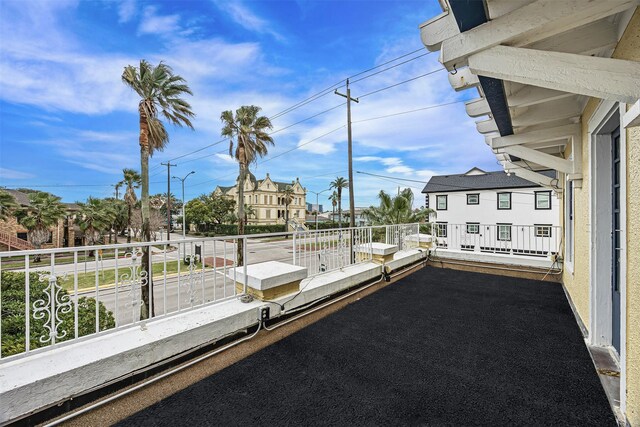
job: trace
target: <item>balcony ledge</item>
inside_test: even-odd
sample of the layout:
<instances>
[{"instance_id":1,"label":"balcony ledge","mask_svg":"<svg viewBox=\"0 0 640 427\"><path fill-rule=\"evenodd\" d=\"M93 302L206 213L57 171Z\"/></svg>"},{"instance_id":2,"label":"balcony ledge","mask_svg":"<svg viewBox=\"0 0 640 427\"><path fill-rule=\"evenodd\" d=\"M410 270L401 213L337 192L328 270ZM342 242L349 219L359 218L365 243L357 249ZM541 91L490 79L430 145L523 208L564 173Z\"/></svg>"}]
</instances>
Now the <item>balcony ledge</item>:
<instances>
[{"instance_id":1,"label":"balcony ledge","mask_svg":"<svg viewBox=\"0 0 640 427\"><path fill-rule=\"evenodd\" d=\"M257 324L257 309L266 303L261 301L243 303L235 298L100 335L4 362L0 372L0 399L4 403L0 408L0 425L33 413L139 370L196 347L234 334ZM352 266L304 279L300 284L301 293L292 300L293 295L286 295L275 301L290 310L375 279L381 276L381 266L370 262ZM427 257L425 252L410 250L396 253L389 266L395 270ZM275 304L271 306L271 317L280 316L280 307Z\"/></svg>"}]
</instances>

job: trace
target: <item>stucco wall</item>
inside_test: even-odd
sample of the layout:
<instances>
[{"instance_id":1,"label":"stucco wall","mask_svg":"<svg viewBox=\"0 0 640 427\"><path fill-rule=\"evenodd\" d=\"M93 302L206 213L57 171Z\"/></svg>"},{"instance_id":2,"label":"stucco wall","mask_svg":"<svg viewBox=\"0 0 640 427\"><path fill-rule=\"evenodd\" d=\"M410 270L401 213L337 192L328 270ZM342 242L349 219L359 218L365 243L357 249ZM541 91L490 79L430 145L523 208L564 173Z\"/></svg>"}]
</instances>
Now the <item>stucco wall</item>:
<instances>
[{"instance_id":1,"label":"stucco wall","mask_svg":"<svg viewBox=\"0 0 640 427\"><path fill-rule=\"evenodd\" d=\"M627 313L626 326L627 340L626 355L627 377L627 404L626 415L629 422L632 426L640 426L640 201L638 197L640 193L640 127L629 128L626 133L627 178L627 251L626 255L627 269ZM637 9L625 31L612 57L629 60L640 61L640 9Z\"/></svg>"},{"instance_id":2,"label":"stucco wall","mask_svg":"<svg viewBox=\"0 0 640 427\"><path fill-rule=\"evenodd\" d=\"M637 196L640 192L640 127L626 130L626 160L627 164L626 177L627 189L625 194L627 209L626 237L627 241L626 260L627 264L626 279L627 292L626 343L626 374L627 378L626 397L626 416L631 426L640 426L640 201ZM588 173L590 160L588 148L588 123L600 101L599 99L590 99L586 106L581 119L582 127L583 169L584 178L582 188L574 191L575 209L575 254L573 271L565 270L563 280L577 310L585 325L589 326L590 306L589 269L590 265L589 250L591 244L589 215L591 210ZM640 61L640 10L636 10L613 54L614 58ZM568 149L566 155L571 154Z\"/></svg>"},{"instance_id":3,"label":"stucco wall","mask_svg":"<svg viewBox=\"0 0 640 427\"><path fill-rule=\"evenodd\" d=\"M588 123L598 104L599 99L591 99L587 104L581 118L582 128L582 161L583 179L581 188L574 188L574 256L572 269L564 268L563 282L584 325L588 328L590 319L590 290L589 286L590 236L589 230L590 226L589 217L590 213L591 199L589 192L589 177L587 172L589 168L590 157L589 148ZM571 152L570 147L565 153L565 158L569 156ZM566 193L562 196L566 198Z\"/></svg>"}]
</instances>

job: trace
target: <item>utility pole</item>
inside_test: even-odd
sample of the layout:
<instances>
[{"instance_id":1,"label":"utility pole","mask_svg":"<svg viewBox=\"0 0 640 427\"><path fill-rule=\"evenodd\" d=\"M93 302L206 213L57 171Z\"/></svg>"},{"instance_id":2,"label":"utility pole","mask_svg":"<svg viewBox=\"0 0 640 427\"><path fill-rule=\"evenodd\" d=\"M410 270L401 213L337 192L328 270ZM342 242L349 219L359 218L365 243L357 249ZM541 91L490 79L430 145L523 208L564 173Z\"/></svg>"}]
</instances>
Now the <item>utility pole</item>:
<instances>
[{"instance_id":1,"label":"utility pole","mask_svg":"<svg viewBox=\"0 0 640 427\"><path fill-rule=\"evenodd\" d=\"M342 94L335 90L334 93L347 99L347 117L348 139L348 175L350 212L350 226L351 228L355 227L355 209L353 183L352 151L352 145L351 100L359 104L359 98L352 98L350 94L349 79L346 79L346 95Z\"/></svg>"},{"instance_id":2,"label":"utility pole","mask_svg":"<svg viewBox=\"0 0 640 427\"><path fill-rule=\"evenodd\" d=\"M171 177L170 170L171 166L177 166L176 164L172 164L169 162L165 163L160 164L167 167L167 205L166 203L167 209L167 240L170 240L171 218L171 196L170 187Z\"/></svg>"}]
</instances>

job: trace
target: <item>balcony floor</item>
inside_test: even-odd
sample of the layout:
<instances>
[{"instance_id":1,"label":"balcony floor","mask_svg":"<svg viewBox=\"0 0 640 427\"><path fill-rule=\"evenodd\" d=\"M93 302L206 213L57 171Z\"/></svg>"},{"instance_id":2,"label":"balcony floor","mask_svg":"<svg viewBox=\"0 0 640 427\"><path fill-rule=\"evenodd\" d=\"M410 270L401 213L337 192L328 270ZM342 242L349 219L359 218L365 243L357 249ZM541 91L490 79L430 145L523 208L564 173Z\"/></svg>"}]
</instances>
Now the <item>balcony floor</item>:
<instances>
[{"instance_id":1,"label":"balcony floor","mask_svg":"<svg viewBox=\"0 0 640 427\"><path fill-rule=\"evenodd\" d=\"M617 425L561 285L557 284L436 268L425 268L352 304L209 377L125 419L118 425L290 425L294 424L371 425L423 424L432 425Z\"/></svg>"}]
</instances>

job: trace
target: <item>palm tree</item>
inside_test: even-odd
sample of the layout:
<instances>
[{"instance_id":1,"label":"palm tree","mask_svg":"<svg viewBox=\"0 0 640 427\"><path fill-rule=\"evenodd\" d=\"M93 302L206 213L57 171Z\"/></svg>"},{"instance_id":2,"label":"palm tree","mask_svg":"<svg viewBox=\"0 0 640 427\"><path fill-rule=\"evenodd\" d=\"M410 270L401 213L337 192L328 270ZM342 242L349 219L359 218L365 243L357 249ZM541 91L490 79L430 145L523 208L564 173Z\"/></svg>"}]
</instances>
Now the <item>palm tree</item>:
<instances>
[{"instance_id":1,"label":"palm tree","mask_svg":"<svg viewBox=\"0 0 640 427\"><path fill-rule=\"evenodd\" d=\"M220 118L224 125L221 133L222 137L230 138L229 155L234 157L239 164L238 191L238 235L244 235L244 189L248 167L259 158L267 154L269 145L274 145L273 139L266 131L272 129L272 124L268 117L258 115L262 108L252 105L249 106L242 106L236 110L235 114L230 110L223 111ZM238 265L243 265L242 248L238 244Z\"/></svg>"},{"instance_id":2,"label":"palm tree","mask_svg":"<svg viewBox=\"0 0 640 427\"><path fill-rule=\"evenodd\" d=\"M336 222L335 221L335 211L337 204L338 197L336 192L334 191L330 197L329 195L329 200L331 201L332 205L332 221Z\"/></svg>"},{"instance_id":3,"label":"palm tree","mask_svg":"<svg viewBox=\"0 0 640 427\"><path fill-rule=\"evenodd\" d=\"M4 191L0 190L0 220L4 221L19 207L15 201L14 197L10 194Z\"/></svg>"},{"instance_id":4,"label":"palm tree","mask_svg":"<svg viewBox=\"0 0 640 427\"><path fill-rule=\"evenodd\" d=\"M135 189L139 188L142 180L141 175L133 169L124 168L123 171L124 179L119 183L126 186L124 198L128 208L127 215L127 243L131 243L131 219L132 211L137 201Z\"/></svg>"},{"instance_id":5,"label":"palm tree","mask_svg":"<svg viewBox=\"0 0 640 427\"><path fill-rule=\"evenodd\" d=\"M29 205L17 212L18 222L28 230L28 239L36 249L40 249L42 244L48 242L51 237L51 227L58 224L58 221L65 216L65 209L60 200L60 198L49 193L41 192L28 193ZM34 256L34 262L40 262L40 255Z\"/></svg>"},{"instance_id":6,"label":"palm tree","mask_svg":"<svg viewBox=\"0 0 640 427\"><path fill-rule=\"evenodd\" d=\"M254 207L251 205L246 205L245 203L244 210L244 214L245 222L248 222L248 218L250 217L254 217L256 215L256 211Z\"/></svg>"},{"instance_id":7,"label":"palm tree","mask_svg":"<svg viewBox=\"0 0 640 427\"><path fill-rule=\"evenodd\" d=\"M282 199L285 205L285 231L289 231L288 224L289 226L289 206L293 200L294 194L294 190L292 186L287 186L282 192Z\"/></svg>"},{"instance_id":8,"label":"palm tree","mask_svg":"<svg viewBox=\"0 0 640 427\"><path fill-rule=\"evenodd\" d=\"M339 214L339 226L342 227L342 214L341 205L342 189L348 187L349 183L344 177L338 177L330 184L330 188L333 188L337 190L338 216Z\"/></svg>"},{"instance_id":9,"label":"palm tree","mask_svg":"<svg viewBox=\"0 0 640 427\"><path fill-rule=\"evenodd\" d=\"M142 187L141 191L142 225L142 239L148 243L151 239L150 223L149 186L148 160L156 150L161 150L169 143L169 137L164 125L159 116L175 126L185 126L194 129L190 119L194 116L190 104L181 98L185 94L193 95L185 80L180 75L174 75L171 67L161 62L156 67L144 60L140 60L139 67L129 66L125 67L122 77L122 81L139 95L140 99L138 106L139 114L139 139L141 163ZM149 310L151 273L147 271L149 264L149 246L143 246L142 269L148 280L142 285L142 293L141 320L153 315Z\"/></svg>"},{"instance_id":10,"label":"palm tree","mask_svg":"<svg viewBox=\"0 0 640 427\"><path fill-rule=\"evenodd\" d=\"M381 190L378 196L380 203L378 207L371 206L363 211L363 215L374 225L402 224L420 222L427 218L434 211L430 209L420 209L416 211L412 208L414 196L410 188L406 188L394 197Z\"/></svg>"},{"instance_id":11,"label":"palm tree","mask_svg":"<svg viewBox=\"0 0 640 427\"><path fill-rule=\"evenodd\" d=\"M105 232L109 230L116 215L115 211L107 201L89 197L85 203L77 202L80 208L76 216L76 221L84 235L86 245L93 245L97 243ZM92 252L89 256L93 256Z\"/></svg>"}]
</instances>

